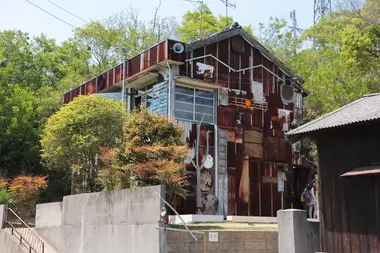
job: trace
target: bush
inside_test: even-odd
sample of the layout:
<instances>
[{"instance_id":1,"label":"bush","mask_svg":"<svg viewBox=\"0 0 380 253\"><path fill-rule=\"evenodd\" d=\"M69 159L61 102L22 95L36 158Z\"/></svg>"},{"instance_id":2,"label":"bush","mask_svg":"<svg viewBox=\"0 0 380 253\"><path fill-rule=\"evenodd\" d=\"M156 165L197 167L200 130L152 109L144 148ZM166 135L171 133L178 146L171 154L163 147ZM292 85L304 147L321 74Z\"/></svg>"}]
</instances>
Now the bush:
<instances>
[{"instance_id":1,"label":"bush","mask_svg":"<svg viewBox=\"0 0 380 253\"><path fill-rule=\"evenodd\" d=\"M11 194L4 189L1 189L0 192L0 205L9 204L11 203Z\"/></svg>"}]
</instances>

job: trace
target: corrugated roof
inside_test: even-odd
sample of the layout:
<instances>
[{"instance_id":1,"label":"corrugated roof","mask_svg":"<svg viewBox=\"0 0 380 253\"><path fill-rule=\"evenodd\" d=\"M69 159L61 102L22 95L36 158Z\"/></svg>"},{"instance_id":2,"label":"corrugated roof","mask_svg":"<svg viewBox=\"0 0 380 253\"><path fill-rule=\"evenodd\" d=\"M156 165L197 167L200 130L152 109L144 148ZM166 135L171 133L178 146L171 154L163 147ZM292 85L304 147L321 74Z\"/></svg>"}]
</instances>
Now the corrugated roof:
<instances>
[{"instance_id":1,"label":"corrugated roof","mask_svg":"<svg viewBox=\"0 0 380 253\"><path fill-rule=\"evenodd\" d=\"M319 131L325 129L338 127L357 123L362 122L375 120L380 119L380 93L376 94L372 94L366 95L359 99L338 109L312 121L297 128L288 132L287 135L295 135L304 134L312 132Z\"/></svg>"},{"instance_id":2,"label":"corrugated roof","mask_svg":"<svg viewBox=\"0 0 380 253\"><path fill-rule=\"evenodd\" d=\"M353 170L349 172L342 174L341 177L359 176L362 175L380 175L380 165L375 165L377 166L372 166L360 167Z\"/></svg>"}]
</instances>

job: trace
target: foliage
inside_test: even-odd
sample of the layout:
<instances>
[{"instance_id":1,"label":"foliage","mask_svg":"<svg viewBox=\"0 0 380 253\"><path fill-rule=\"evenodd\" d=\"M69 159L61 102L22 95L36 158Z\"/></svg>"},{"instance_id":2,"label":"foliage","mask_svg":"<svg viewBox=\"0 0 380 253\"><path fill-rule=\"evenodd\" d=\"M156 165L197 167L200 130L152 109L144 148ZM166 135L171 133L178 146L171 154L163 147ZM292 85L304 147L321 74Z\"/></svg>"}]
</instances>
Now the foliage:
<instances>
[{"instance_id":1,"label":"foliage","mask_svg":"<svg viewBox=\"0 0 380 253\"><path fill-rule=\"evenodd\" d=\"M10 178L23 172L37 174L43 173L43 167L41 166L39 138L43 126L47 118L59 108L65 88L72 87L73 83L67 82L67 77L77 84L87 72L85 63L87 55L74 50L73 42L65 42L59 47L54 40L47 38L43 35L32 38L26 33L19 31L2 31L0 35L0 171Z\"/></svg>"},{"instance_id":2,"label":"foliage","mask_svg":"<svg viewBox=\"0 0 380 253\"><path fill-rule=\"evenodd\" d=\"M283 62L288 65L292 65L292 58L297 52L300 48L301 44L301 40L298 36L294 37L293 32L289 28L288 24L286 20L271 17L266 28L261 22L259 32L260 32L259 39L262 44L278 58Z\"/></svg>"},{"instance_id":3,"label":"foliage","mask_svg":"<svg viewBox=\"0 0 380 253\"><path fill-rule=\"evenodd\" d=\"M154 114L149 113L145 108L140 111L134 111L124 125L124 144L123 148L114 150L107 149L102 152L100 156L101 164L101 169L98 180L101 182L104 189L117 189L130 187L165 184L168 192L172 197L174 193L184 196L186 195L184 188L186 183L182 173L186 149L182 139L182 130L173 122L164 117Z\"/></svg>"},{"instance_id":4,"label":"foliage","mask_svg":"<svg viewBox=\"0 0 380 253\"><path fill-rule=\"evenodd\" d=\"M9 204L11 201L11 195L8 191L4 189L0 189L0 205Z\"/></svg>"},{"instance_id":5,"label":"foliage","mask_svg":"<svg viewBox=\"0 0 380 253\"><path fill-rule=\"evenodd\" d=\"M40 191L46 188L48 184L46 175L45 177L35 176L36 177L22 175L15 178L10 182L9 187L9 191L12 195L12 198L15 204L19 207L29 208L33 208L37 202L38 196Z\"/></svg>"},{"instance_id":6,"label":"foliage","mask_svg":"<svg viewBox=\"0 0 380 253\"><path fill-rule=\"evenodd\" d=\"M78 171L85 185L81 191L95 191L95 179L98 168L98 159L100 147L116 147L122 143L123 137L123 123L126 117L125 111L121 103L117 101L107 99L98 95L93 96L81 96L74 99L74 101L64 106L55 114L48 119L41 137L42 155L47 166L52 169L73 169Z\"/></svg>"},{"instance_id":7,"label":"foliage","mask_svg":"<svg viewBox=\"0 0 380 253\"><path fill-rule=\"evenodd\" d=\"M181 25L178 27L177 31L180 37L183 42L188 42L203 38L211 34L219 31L229 25L234 23L231 17L226 17L222 16L216 17L209 8L206 4L202 4L197 10L187 11L184 15L182 19ZM245 31L252 35L252 28L249 26L243 27Z\"/></svg>"},{"instance_id":8,"label":"foliage","mask_svg":"<svg viewBox=\"0 0 380 253\"><path fill-rule=\"evenodd\" d=\"M182 175L183 164L186 153L186 146L183 142L183 132L181 128L176 126L175 122L169 120L165 117L149 113L144 108L140 111L136 111L132 114L130 119L124 124L125 138L125 144L124 157L127 167L131 172L132 176L139 186L161 184L167 185L167 191L171 194L175 193L185 197L186 193L184 189L185 184L185 180Z\"/></svg>"}]
</instances>

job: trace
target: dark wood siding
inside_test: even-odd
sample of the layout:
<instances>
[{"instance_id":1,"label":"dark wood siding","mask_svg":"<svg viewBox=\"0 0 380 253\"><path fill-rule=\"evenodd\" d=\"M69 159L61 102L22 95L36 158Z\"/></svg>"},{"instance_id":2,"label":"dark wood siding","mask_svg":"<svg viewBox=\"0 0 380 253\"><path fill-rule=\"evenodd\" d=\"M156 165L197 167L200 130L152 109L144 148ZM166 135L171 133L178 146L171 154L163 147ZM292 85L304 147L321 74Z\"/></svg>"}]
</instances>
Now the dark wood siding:
<instances>
[{"instance_id":1,"label":"dark wood siding","mask_svg":"<svg viewBox=\"0 0 380 253\"><path fill-rule=\"evenodd\" d=\"M320 195L320 211L321 241L322 251L327 252L379 252L380 242L380 211L379 207L380 201L380 176L360 176L345 178L340 177L343 173L350 171L359 166L366 166L380 162L380 123L370 125L366 124L354 127L348 127L332 131L324 132L317 137L319 158L319 174L321 194Z\"/></svg>"}]
</instances>

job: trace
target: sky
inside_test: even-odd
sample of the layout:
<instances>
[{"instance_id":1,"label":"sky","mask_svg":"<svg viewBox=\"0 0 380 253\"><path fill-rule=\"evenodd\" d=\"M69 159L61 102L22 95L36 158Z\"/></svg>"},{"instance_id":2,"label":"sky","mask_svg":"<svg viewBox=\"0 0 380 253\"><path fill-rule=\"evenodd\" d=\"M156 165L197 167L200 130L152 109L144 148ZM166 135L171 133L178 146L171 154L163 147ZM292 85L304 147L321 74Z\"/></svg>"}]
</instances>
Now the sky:
<instances>
[{"instance_id":1,"label":"sky","mask_svg":"<svg viewBox=\"0 0 380 253\"><path fill-rule=\"evenodd\" d=\"M258 25L260 22L266 24L271 16L285 19L290 23L290 12L295 9L299 28L307 28L311 26L313 22L313 0L228 0L236 5L236 9L228 8L229 16L242 25L251 25L254 29L254 33L258 34ZM61 42L72 36L72 32L73 28L38 9L25 0L0 0L0 30L17 29L35 36L42 33ZM157 7L160 0L50 0L69 11L86 20L99 20L104 19L113 14L129 8L140 9L139 17L143 20L151 20L154 14L156 5ZM183 15L187 11L195 8L192 4L183 0L162 0L162 4L159 10L159 17L174 16L179 23ZM29 0L35 4L77 27L85 25L83 21L72 16L53 5L46 0ZM225 15L225 5L219 0L203 0L216 15Z\"/></svg>"}]
</instances>

